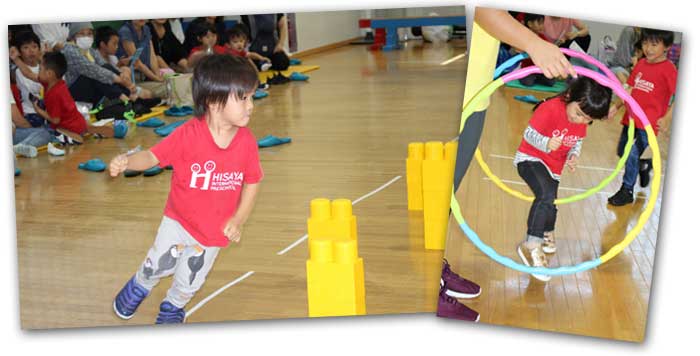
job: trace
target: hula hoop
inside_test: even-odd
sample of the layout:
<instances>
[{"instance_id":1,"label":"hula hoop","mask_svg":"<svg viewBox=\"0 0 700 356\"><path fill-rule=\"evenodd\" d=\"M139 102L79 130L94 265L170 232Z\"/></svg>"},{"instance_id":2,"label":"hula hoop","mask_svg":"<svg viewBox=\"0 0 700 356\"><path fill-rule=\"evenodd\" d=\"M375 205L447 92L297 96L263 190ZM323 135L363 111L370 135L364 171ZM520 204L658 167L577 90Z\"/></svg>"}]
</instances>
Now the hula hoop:
<instances>
[{"instance_id":1,"label":"hula hoop","mask_svg":"<svg viewBox=\"0 0 700 356\"><path fill-rule=\"evenodd\" d=\"M571 266L564 266L555 268L533 267L523 265L498 254L494 249L482 242L476 233L469 227L464 218L453 191L450 206L454 216L463 232L478 249L497 262L505 266L523 273L551 275L563 275L581 272L594 268L610 260L627 247L636 237L644 226L651 215L657 200L662 176L655 174L652 181L650 201L642 212L637 223L625 236L622 241L611 248L604 254L597 258ZM629 106L634 115L641 121L647 134L652 153L652 166L657 172L661 172L661 161L657 139L653 129L647 117L639 105L622 87L617 80L613 80L589 69L574 66L574 70L579 74L594 79L600 84L609 88ZM510 81L519 79L532 74L539 74L543 72L538 68L534 66L515 71L495 80L484 87L468 102L463 111L460 129L460 135L467 117L473 113L477 102L490 95L499 87Z\"/></svg>"},{"instance_id":2,"label":"hula hoop","mask_svg":"<svg viewBox=\"0 0 700 356\"><path fill-rule=\"evenodd\" d=\"M627 142L624 148L623 153L612 172L598 184L584 192L563 198L558 198L553 202L558 205L575 202L585 199L600 191L612 182L624 167L626 161L631 151L634 141L634 126L628 125ZM475 152L475 158L480 167L487 177L498 187L510 195L516 198L531 202L535 199L533 196L527 195L508 186L497 176L493 173L488 165L483 158L481 151L477 148ZM617 77L604 65L589 55L579 52L566 49L562 49L563 52L571 56L585 60L600 69L605 74L607 78L619 84ZM500 77L503 71L518 63L527 57L527 53L521 53L511 58L502 64L496 69L494 77L496 78ZM465 120L472 114L470 112L468 116L462 115L462 119Z\"/></svg>"}]
</instances>

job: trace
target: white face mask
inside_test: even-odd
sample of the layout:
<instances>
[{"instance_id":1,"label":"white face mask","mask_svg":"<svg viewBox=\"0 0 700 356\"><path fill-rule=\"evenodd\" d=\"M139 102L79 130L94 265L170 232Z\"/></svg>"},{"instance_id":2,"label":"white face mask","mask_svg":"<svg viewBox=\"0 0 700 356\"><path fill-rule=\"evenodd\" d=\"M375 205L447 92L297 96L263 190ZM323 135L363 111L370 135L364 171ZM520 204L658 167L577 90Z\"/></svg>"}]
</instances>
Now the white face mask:
<instances>
[{"instance_id":1,"label":"white face mask","mask_svg":"<svg viewBox=\"0 0 700 356\"><path fill-rule=\"evenodd\" d=\"M76 45L81 49L86 50L92 47L93 41L94 40L92 36L85 36L81 37L77 37L76 40Z\"/></svg>"}]
</instances>

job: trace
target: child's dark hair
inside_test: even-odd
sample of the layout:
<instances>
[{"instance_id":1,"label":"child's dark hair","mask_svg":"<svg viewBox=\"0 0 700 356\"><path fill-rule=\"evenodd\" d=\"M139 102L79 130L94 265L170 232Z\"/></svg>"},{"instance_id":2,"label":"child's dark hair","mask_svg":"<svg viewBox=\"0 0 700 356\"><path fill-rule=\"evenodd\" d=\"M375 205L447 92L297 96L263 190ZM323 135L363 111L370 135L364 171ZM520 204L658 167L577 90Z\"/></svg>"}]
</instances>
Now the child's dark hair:
<instances>
[{"instance_id":1,"label":"child's dark hair","mask_svg":"<svg viewBox=\"0 0 700 356\"><path fill-rule=\"evenodd\" d=\"M546 100L550 100L555 98L559 98L567 104L574 102L578 102L581 111L593 119L603 119L607 117L612 99L612 90L598 83L594 80L587 77L580 76L571 80L566 90L559 94ZM543 101L534 106L533 110L537 108Z\"/></svg>"},{"instance_id":2,"label":"child's dark hair","mask_svg":"<svg viewBox=\"0 0 700 356\"><path fill-rule=\"evenodd\" d=\"M195 109L194 115L200 117L207 113L210 106L218 104L225 107L231 93L235 93L238 100L243 100L246 94L257 88L259 79L255 69L251 66L246 58L227 55L213 54L202 58L196 66L194 70L192 82L192 92Z\"/></svg>"},{"instance_id":3,"label":"child's dark hair","mask_svg":"<svg viewBox=\"0 0 700 356\"><path fill-rule=\"evenodd\" d=\"M641 37L640 42L648 41L653 42L662 42L666 47L670 47L673 43L674 39L674 33L670 31L651 29L647 28L643 28L641 32Z\"/></svg>"},{"instance_id":4,"label":"child's dark hair","mask_svg":"<svg viewBox=\"0 0 700 356\"><path fill-rule=\"evenodd\" d=\"M113 36L119 36L118 32L113 28L109 26L101 26L95 30L95 42L98 49L101 43L107 44Z\"/></svg>"},{"instance_id":5,"label":"child's dark hair","mask_svg":"<svg viewBox=\"0 0 700 356\"><path fill-rule=\"evenodd\" d=\"M67 70L67 62L65 56L60 52L49 52L45 53L43 57L42 64L46 70L50 70L54 72L59 79L63 77Z\"/></svg>"},{"instance_id":6,"label":"child's dark hair","mask_svg":"<svg viewBox=\"0 0 700 356\"><path fill-rule=\"evenodd\" d=\"M244 37L246 41L250 41L250 36L248 31L246 27L242 24L237 24L237 25L230 29L226 31L226 41L229 42L233 39L235 38Z\"/></svg>"},{"instance_id":7,"label":"child's dark hair","mask_svg":"<svg viewBox=\"0 0 700 356\"><path fill-rule=\"evenodd\" d=\"M24 30L16 33L13 40L13 45L19 50L22 46L27 44L34 43L40 46L40 40L38 36L32 31L28 30Z\"/></svg>"},{"instance_id":8,"label":"child's dark hair","mask_svg":"<svg viewBox=\"0 0 700 356\"><path fill-rule=\"evenodd\" d=\"M191 23L190 26L192 26L192 34L193 38L197 43L197 45L201 44L200 38L206 36L208 32L217 33L215 27L211 24L205 21L201 22Z\"/></svg>"},{"instance_id":9,"label":"child's dark hair","mask_svg":"<svg viewBox=\"0 0 700 356\"><path fill-rule=\"evenodd\" d=\"M544 15L528 13L525 13L523 22L527 27L529 22L539 22L544 21Z\"/></svg>"}]
</instances>

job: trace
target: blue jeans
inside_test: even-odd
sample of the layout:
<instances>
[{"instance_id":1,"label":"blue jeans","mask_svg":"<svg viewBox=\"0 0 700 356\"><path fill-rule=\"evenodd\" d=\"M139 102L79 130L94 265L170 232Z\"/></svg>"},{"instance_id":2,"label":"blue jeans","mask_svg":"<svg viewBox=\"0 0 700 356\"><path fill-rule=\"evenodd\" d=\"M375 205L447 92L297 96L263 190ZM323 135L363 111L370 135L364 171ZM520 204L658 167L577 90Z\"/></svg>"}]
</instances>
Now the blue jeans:
<instances>
[{"instance_id":1,"label":"blue jeans","mask_svg":"<svg viewBox=\"0 0 700 356\"><path fill-rule=\"evenodd\" d=\"M535 198L531 206L528 216L528 227L527 234L536 237L543 238L545 232L554 231L558 210L553 201L557 199L559 181L555 180L550 174L548 170L542 162L532 161L524 161L517 164L517 169L519 174L527 184L534 194Z\"/></svg>"},{"instance_id":2,"label":"blue jeans","mask_svg":"<svg viewBox=\"0 0 700 356\"><path fill-rule=\"evenodd\" d=\"M20 143L37 147L45 145L49 142L52 136L50 132L45 128L41 127L35 128L21 128L17 127L13 139L13 146Z\"/></svg>"},{"instance_id":3,"label":"blue jeans","mask_svg":"<svg viewBox=\"0 0 700 356\"><path fill-rule=\"evenodd\" d=\"M628 158L625 164L625 171L623 177L623 188L632 191L635 185L639 173L640 157L648 145L648 138L645 130L643 129L635 128L634 136L635 140ZM627 134L628 126L623 125L617 151L618 156L621 157L627 142Z\"/></svg>"}]
</instances>

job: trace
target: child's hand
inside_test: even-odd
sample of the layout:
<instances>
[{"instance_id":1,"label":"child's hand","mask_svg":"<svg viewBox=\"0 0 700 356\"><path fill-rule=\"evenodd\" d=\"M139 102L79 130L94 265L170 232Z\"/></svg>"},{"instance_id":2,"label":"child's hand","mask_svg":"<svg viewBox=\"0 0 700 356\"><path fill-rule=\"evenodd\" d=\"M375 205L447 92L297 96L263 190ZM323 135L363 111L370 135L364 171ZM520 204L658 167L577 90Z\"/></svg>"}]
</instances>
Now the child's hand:
<instances>
[{"instance_id":1,"label":"child's hand","mask_svg":"<svg viewBox=\"0 0 700 356\"><path fill-rule=\"evenodd\" d=\"M241 227L239 223L234 218L230 218L223 230L224 235L232 242L239 243L241 238Z\"/></svg>"},{"instance_id":2,"label":"child's hand","mask_svg":"<svg viewBox=\"0 0 700 356\"><path fill-rule=\"evenodd\" d=\"M122 154L117 156L111 160L109 168L110 168L110 176L115 177L123 172L127 169L128 165L128 158L126 154Z\"/></svg>"},{"instance_id":3,"label":"child's hand","mask_svg":"<svg viewBox=\"0 0 700 356\"><path fill-rule=\"evenodd\" d=\"M565 36L567 40L572 40L576 38L577 37L577 33L576 31L567 32Z\"/></svg>"},{"instance_id":4,"label":"child's hand","mask_svg":"<svg viewBox=\"0 0 700 356\"><path fill-rule=\"evenodd\" d=\"M562 144L562 137L560 136L554 136L549 139L547 144L547 148L548 148L550 152L556 151Z\"/></svg>"},{"instance_id":5,"label":"child's hand","mask_svg":"<svg viewBox=\"0 0 700 356\"><path fill-rule=\"evenodd\" d=\"M262 61L270 63L271 62L270 58L263 56L261 56Z\"/></svg>"},{"instance_id":6,"label":"child's hand","mask_svg":"<svg viewBox=\"0 0 700 356\"><path fill-rule=\"evenodd\" d=\"M578 161L578 156L576 155L572 155L567 159L566 164L571 172L574 172L576 169Z\"/></svg>"},{"instance_id":7,"label":"child's hand","mask_svg":"<svg viewBox=\"0 0 700 356\"><path fill-rule=\"evenodd\" d=\"M618 110L617 106L613 104L613 105L610 106L609 111L607 117L609 119L614 119L615 115L617 114Z\"/></svg>"}]
</instances>

